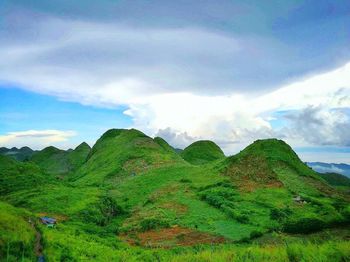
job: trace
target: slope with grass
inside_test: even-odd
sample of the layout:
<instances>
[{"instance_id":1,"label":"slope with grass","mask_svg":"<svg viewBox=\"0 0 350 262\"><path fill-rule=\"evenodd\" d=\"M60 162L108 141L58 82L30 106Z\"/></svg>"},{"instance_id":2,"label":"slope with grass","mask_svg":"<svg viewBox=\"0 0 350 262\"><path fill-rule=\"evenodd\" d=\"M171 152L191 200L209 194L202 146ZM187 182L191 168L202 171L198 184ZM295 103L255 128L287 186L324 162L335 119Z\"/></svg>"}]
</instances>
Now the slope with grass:
<instances>
[{"instance_id":1,"label":"slope with grass","mask_svg":"<svg viewBox=\"0 0 350 262\"><path fill-rule=\"evenodd\" d=\"M44 240L46 258L53 261L93 260L98 261L118 260L139 261L215 261L235 259L241 261L270 259L275 261L302 260L312 261L314 251L325 259L336 256L345 261L349 257L347 233L337 234L333 228L339 226L347 230L350 219L350 208L347 196L330 186L312 170L303 164L290 147L282 141L273 139L257 141L235 156L226 158L216 145L206 141L195 144L186 150L185 160L161 138L153 139L136 130L112 129L103 134L93 147L86 160L67 180L49 181L33 190L26 188L8 193L3 199L18 207L24 207L37 216L45 214L60 219L55 230L40 226ZM334 239L311 241L311 233L327 231ZM275 244L265 246L257 241L267 239Z\"/></svg>"},{"instance_id":2,"label":"slope with grass","mask_svg":"<svg viewBox=\"0 0 350 262\"><path fill-rule=\"evenodd\" d=\"M1 212L0 217L0 261L33 261L35 258L34 250L35 238L35 230L32 225L28 221L32 218L32 214L27 211L22 209L16 208L6 203L0 201L0 208Z\"/></svg>"},{"instance_id":3,"label":"slope with grass","mask_svg":"<svg viewBox=\"0 0 350 262\"><path fill-rule=\"evenodd\" d=\"M84 142L77 147L73 150L61 150L52 146L46 148L40 151L35 153L29 160L33 162L40 166L46 173L63 178L65 176L74 173L86 160L89 154L91 149L89 145Z\"/></svg>"},{"instance_id":4,"label":"slope with grass","mask_svg":"<svg viewBox=\"0 0 350 262\"><path fill-rule=\"evenodd\" d=\"M30 148L26 146L19 149L15 147L14 147L10 149L5 147L1 147L0 150L0 155L4 155L12 158L19 161L25 161L30 159L31 157L35 152L35 151Z\"/></svg>"},{"instance_id":5,"label":"slope with grass","mask_svg":"<svg viewBox=\"0 0 350 262\"><path fill-rule=\"evenodd\" d=\"M100 139L96 143L92 149L87 161L77 172L74 178L76 184L102 185L105 181L109 184L117 182L121 179L130 176L137 176L148 170L176 164L184 165L186 163L171 148L165 141L158 138L154 140L137 130L133 129L128 130L124 129L111 129L102 135Z\"/></svg>"},{"instance_id":6,"label":"slope with grass","mask_svg":"<svg viewBox=\"0 0 350 262\"><path fill-rule=\"evenodd\" d=\"M181 156L187 161L192 164L198 165L203 164L205 164L216 160L225 158L225 156L223 152L220 147L213 142L211 141L205 140L201 140L203 141L198 141L193 143L187 147L181 152Z\"/></svg>"},{"instance_id":7,"label":"slope with grass","mask_svg":"<svg viewBox=\"0 0 350 262\"><path fill-rule=\"evenodd\" d=\"M333 186L350 187L350 178L347 177L343 175L335 173L319 173L319 176L323 178L325 180L331 185Z\"/></svg>"},{"instance_id":8,"label":"slope with grass","mask_svg":"<svg viewBox=\"0 0 350 262\"><path fill-rule=\"evenodd\" d=\"M0 197L10 193L19 191L30 188L34 188L44 183L48 180L39 167L33 163L27 162L23 163L15 160L6 156L0 155Z\"/></svg>"}]
</instances>

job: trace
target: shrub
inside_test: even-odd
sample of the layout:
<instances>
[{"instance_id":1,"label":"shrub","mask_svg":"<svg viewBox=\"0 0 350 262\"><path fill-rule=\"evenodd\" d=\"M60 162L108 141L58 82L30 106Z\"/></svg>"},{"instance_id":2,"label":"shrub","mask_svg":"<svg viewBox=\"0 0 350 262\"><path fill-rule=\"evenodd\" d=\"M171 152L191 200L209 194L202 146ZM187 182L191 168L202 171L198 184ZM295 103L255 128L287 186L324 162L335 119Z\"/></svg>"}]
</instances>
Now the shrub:
<instances>
[{"instance_id":1,"label":"shrub","mask_svg":"<svg viewBox=\"0 0 350 262\"><path fill-rule=\"evenodd\" d=\"M251 232L250 235L250 239L253 239L261 237L263 234L262 232L255 230Z\"/></svg>"},{"instance_id":2,"label":"shrub","mask_svg":"<svg viewBox=\"0 0 350 262\"><path fill-rule=\"evenodd\" d=\"M186 178L183 178L179 180L179 182L184 183L192 183L192 181L191 180Z\"/></svg>"},{"instance_id":3,"label":"shrub","mask_svg":"<svg viewBox=\"0 0 350 262\"><path fill-rule=\"evenodd\" d=\"M325 222L322 220L318 218L314 217L306 217L295 220L289 220L283 225L283 229L285 232L292 233L309 233L318 231L322 230L325 226Z\"/></svg>"},{"instance_id":4,"label":"shrub","mask_svg":"<svg viewBox=\"0 0 350 262\"><path fill-rule=\"evenodd\" d=\"M292 214L292 211L287 207L288 208L281 209L275 208L271 209L270 214L270 218L273 220L282 221Z\"/></svg>"},{"instance_id":5,"label":"shrub","mask_svg":"<svg viewBox=\"0 0 350 262\"><path fill-rule=\"evenodd\" d=\"M111 220L116 217L120 215L126 214L126 211L119 205L116 202L113 198L106 196L101 198L99 202L98 202L94 205L89 208L91 209L83 210L80 214L80 216L82 216L84 221L87 222L91 222L96 224L97 225L101 226L105 226L110 223Z\"/></svg>"},{"instance_id":6,"label":"shrub","mask_svg":"<svg viewBox=\"0 0 350 262\"><path fill-rule=\"evenodd\" d=\"M168 222L166 221L155 218L147 218L143 220L142 220L140 224L140 225L142 231L146 231L154 229L165 228L170 226Z\"/></svg>"}]
</instances>

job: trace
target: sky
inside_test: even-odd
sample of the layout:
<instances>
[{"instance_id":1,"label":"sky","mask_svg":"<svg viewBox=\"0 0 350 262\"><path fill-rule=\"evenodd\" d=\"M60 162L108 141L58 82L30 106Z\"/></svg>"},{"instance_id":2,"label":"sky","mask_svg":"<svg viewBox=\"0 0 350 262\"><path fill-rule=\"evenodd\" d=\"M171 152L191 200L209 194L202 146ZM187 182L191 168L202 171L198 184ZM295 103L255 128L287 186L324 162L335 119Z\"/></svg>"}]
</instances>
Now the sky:
<instances>
[{"instance_id":1,"label":"sky","mask_svg":"<svg viewBox=\"0 0 350 262\"><path fill-rule=\"evenodd\" d=\"M350 163L350 2L346 0L326 1L321 0L297 1L227 1L168 1L146 0L124 1L101 0L67 1L12 0L0 2L0 146L13 147L29 146L37 150L52 145L62 148L73 148L84 140L92 146L102 133L111 128L136 128L151 136L161 136L174 147L183 148L196 140L209 139L219 144L227 155L236 153L255 140L274 137L285 140L297 151L303 161L343 162Z\"/></svg>"}]
</instances>

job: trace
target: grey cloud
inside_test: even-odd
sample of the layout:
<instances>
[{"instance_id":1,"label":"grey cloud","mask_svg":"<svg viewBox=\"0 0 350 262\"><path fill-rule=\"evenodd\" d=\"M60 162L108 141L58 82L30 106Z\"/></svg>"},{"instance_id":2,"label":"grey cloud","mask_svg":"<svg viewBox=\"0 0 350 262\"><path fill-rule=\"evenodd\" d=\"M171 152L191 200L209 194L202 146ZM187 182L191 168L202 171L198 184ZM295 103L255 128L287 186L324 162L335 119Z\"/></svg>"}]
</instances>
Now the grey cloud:
<instances>
[{"instance_id":1,"label":"grey cloud","mask_svg":"<svg viewBox=\"0 0 350 262\"><path fill-rule=\"evenodd\" d=\"M198 140L198 138L190 136L185 132L177 132L168 127L168 128L163 129L159 129L155 136L156 136L160 137L164 139L171 145L176 148L180 148L182 149L189 145L197 140Z\"/></svg>"},{"instance_id":2,"label":"grey cloud","mask_svg":"<svg viewBox=\"0 0 350 262\"><path fill-rule=\"evenodd\" d=\"M268 34L243 34L239 31L219 30L212 28L205 22L176 26L170 26L157 20L153 26L140 26L128 21L89 20L85 17L61 18L56 13L20 12L15 8L2 18L6 22L1 25L0 48L1 59L0 64L0 81L16 84L31 90L80 102L94 104L99 99L99 105L110 104L103 96L97 96L105 86L128 79L133 79L145 84L137 87L139 93L155 94L173 92L190 92L198 94L212 94L251 93L270 90L285 82L291 77L300 76L311 70L318 70L323 63L319 61L298 59L299 49ZM49 4L39 10L51 9ZM26 5L23 1L19 5ZM225 20L231 16L224 16ZM215 7L206 3L211 8ZM256 27L260 23L254 23Z\"/></svg>"},{"instance_id":3,"label":"grey cloud","mask_svg":"<svg viewBox=\"0 0 350 262\"><path fill-rule=\"evenodd\" d=\"M346 110L336 109L327 109L320 107L311 106L294 113L290 113L284 116L290 122L290 126L283 130L287 136L302 139L311 144L318 145L341 146L350 146L350 137L349 133L350 127L350 117Z\"/></svg>"}]
</instances>

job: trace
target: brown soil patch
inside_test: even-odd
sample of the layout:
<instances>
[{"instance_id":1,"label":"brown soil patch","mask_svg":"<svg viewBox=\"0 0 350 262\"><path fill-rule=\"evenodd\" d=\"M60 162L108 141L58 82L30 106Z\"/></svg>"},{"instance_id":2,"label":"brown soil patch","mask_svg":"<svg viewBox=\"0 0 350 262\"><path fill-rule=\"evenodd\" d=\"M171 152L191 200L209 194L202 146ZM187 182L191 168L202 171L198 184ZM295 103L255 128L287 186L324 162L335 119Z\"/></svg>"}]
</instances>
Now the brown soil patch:
<instances>
[{"instance_id":1,"label":"brown soil patch","mask_svg":"<svg viewBox=\"0 0 350 262\"><path fill-rule=\"evenodd\" d=\"M182 204L170 202L166 202L168 203L164 203L159 206L162 208L172 210L176 212L176 214L185 214L187 212L188 208L187 206Z\"/></svg>"},{"instance_id":2,"label":"brown soil patch","mask_svg":"<svg viewBox=\"0 0 350 262\"><path fill-rule=\"evenodd\" d=\"M266 187L281 187L284 185L278 179L277 175L272 171L266 159L260 156L255 156L249 155L240 160L233 163L228 167L224 174L230 177L235 184L241 191L245 192L249 192L253 191L257 188Z\"/></svg>"},{"instance_id":3,"label":"brown soil patch","mask_svg":"<svg viewBox=\"0 0 350 262\"><path fill-rule=\"evenodd\" d=\"M124 236L125 239L129 244L134 245L138 244L146 247L157 248L168 248L176 246L190 246L200 244L217 244L225 242L225 238L218 236L212 235L187 228L176 226L172 226L174 227L162 229L146 231L146 232L137 233L132 237L128 236Z\"/></svg>"}]
</instances>

